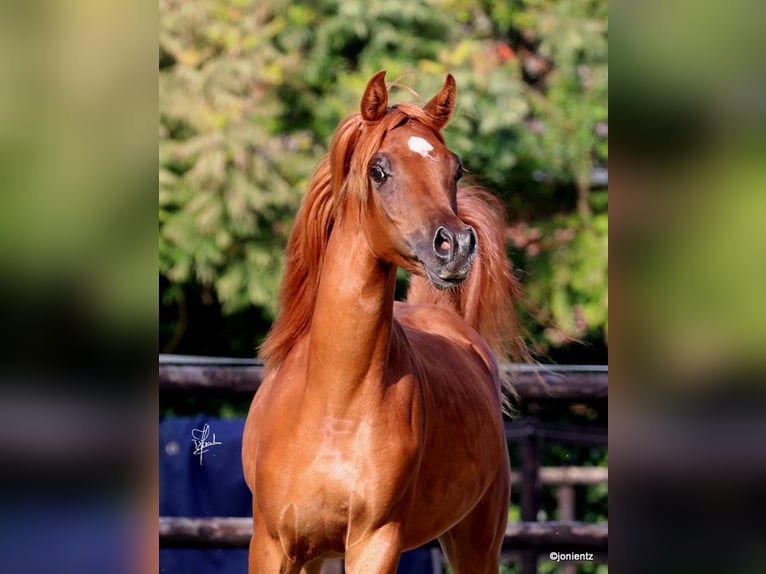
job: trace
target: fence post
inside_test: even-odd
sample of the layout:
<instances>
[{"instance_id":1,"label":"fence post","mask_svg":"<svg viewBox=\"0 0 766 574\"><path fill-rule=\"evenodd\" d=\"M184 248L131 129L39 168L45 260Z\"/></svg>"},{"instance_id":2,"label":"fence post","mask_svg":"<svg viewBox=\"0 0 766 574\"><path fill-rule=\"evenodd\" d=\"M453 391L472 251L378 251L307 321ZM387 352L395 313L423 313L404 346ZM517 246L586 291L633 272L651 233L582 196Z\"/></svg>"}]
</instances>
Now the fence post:
<instances>
[{"instance_id":1,"label":"fence post","mask_svg":"<svg viewBox=\"0 0 766 574\"><path fill-rule=\"evenodd\" d=\"M527 522L537 521L537 515L539 507L539 494L540 486L539 482L540 454L538 428L538 420L531 418L526 421L527 425L525 434L521 441L521 520ZM521 552L521 574L537 574L537 552L533 550L529 550Z\"/></svg>"},{"instance_id":2,"label":"fence post","mask_svg":"<svg viewBox=\"0 0 766 574\"><path fill-rule=\"evenodd\" d=\"M570 484L560 484L557 489L558 520L563 521L574 521L575 517L575 493L574 486ZM562 566L562 570L563 574L576 574L576 566L572 563L567 563Z\"/></svg>"}]
</instances>

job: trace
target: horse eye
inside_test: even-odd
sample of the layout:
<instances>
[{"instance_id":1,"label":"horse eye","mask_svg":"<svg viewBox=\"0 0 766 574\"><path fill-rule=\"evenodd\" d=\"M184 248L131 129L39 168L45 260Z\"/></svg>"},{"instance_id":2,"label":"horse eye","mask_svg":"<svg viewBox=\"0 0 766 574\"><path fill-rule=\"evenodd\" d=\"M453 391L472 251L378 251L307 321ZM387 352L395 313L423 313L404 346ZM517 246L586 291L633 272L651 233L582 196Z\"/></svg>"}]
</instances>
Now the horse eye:
<instances>
[{"instance_id":1,"label":"horse eye","mask_svg":"<svg viewBox=\"0 0 766 574\"><path fill-rule=\"evenodd\" d=\"M370 178L377 184L381 184L386 178L386 174L379 166L375 165L370 168L369 172Z\"/></svg>"},{"instance_id":2,"label":"horse eye","mask_svg":"<svg viewBox=\"0 0 766 574\"><path fill-rule=\"evenodd\" d=\"M464 173L464 169L462 163L459 163L456 171L455 178L456 181L460 180L463 177Z\"/></svg>"}]
</instances>

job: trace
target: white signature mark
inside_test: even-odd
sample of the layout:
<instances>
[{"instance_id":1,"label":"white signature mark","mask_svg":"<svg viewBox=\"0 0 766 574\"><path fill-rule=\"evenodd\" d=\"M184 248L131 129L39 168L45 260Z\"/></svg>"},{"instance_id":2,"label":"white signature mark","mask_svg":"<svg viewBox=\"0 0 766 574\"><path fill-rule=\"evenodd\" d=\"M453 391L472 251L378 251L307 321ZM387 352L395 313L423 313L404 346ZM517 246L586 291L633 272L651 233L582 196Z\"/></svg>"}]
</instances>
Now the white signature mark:
<instances>
[{"instance_id":1,"label":"white signature mark","mask_svg":"<svg viewBox=\"0 0 766 574\"><path fill-rule=\"evenodd\" d=\"M212 436L212 441L208 441L207 439L210 434L210 428L209 424L205 423L202 430L196 429L192 429L192 440L195 446L194 455L199 455L201 466L203 463L203 454L209 451L209 447L222 444L221 442L217 442L215 438L215 432Z\"/></svg>"}]
</instances>

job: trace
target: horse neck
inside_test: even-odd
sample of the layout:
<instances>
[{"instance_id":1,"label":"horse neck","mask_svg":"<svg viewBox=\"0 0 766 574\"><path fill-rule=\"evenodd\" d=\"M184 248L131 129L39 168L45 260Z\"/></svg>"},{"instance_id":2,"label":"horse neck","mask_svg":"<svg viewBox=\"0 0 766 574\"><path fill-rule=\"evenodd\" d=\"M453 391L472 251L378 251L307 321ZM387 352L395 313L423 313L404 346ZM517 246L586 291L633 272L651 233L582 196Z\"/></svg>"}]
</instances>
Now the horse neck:
<instances>
[{"instance_id":1,"label":"horse neck","mask_svg":"<svg viewBox=\"0 0 766 574\"><path fill-rule=\"evenodd\" d=\"M363 385L380 385L382 389L391 334L396 270L395 266L379 262L372 254L363 235L361 224L353 217L336 220L325 254L309 336L309 345L307 375L309 390L320 392L337 404L350 404Z\"/></svg>"}]
</instances>

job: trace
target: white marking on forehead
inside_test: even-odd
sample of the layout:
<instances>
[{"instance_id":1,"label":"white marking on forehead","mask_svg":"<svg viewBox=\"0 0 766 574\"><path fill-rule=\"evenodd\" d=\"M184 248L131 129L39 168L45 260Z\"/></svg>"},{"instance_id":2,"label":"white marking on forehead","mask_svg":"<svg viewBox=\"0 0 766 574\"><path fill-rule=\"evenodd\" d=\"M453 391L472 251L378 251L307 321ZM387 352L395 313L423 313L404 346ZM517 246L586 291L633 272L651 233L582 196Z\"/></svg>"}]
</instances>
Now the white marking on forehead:
<instances>
[{"instance_id":1,"label":"white marking on forehead","mask_svg":"<svg viewBox=\"0 0 766 574\"><path fill-rule=\"evenodd\" d=\"M428 141L421 137L413 136L408 139L408 146L410 150L422 156L427 158L431 158L430 152L435 148L431 145Z\"/></svg>"}]
</instances>

